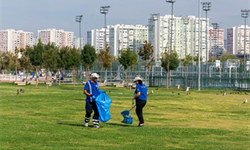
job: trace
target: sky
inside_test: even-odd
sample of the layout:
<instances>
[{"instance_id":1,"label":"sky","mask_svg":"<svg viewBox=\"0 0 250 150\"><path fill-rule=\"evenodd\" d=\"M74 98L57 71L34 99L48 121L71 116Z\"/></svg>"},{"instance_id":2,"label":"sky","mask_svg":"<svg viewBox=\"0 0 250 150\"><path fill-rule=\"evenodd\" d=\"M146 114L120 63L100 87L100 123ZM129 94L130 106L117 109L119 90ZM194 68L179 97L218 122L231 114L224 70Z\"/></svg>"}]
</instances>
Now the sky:
<instances>
[{"instance_id":1,"label":"sky","mask_svg":"<svg viewBox=\"0 0 250 150\"><path fill-rule=\"evenodd\" d=\"M82 27L82 37L87 41L87 30L104 28L104 15L100 13L100 6L111 6L107 15L107 25L124 24L133 25L140 24L146 26L151 13L158 13L162 16L167 14L171 14L171 4L166 2L166 0L89 0L0 0L0 30L10 29L23 30L29 32L33 32L35 38L37 35L37 31L50 28L62 29L66 31L72 31L77 38L79 35L79 23L75 22L75 17L78 15L83 15L81 29ZM235 26L244 25L244 20L241 16L241 9L250 9L250 0L201 0L201 2L211 2L211 11L208 12L208 17L210 20L210 26L212 27L211 23L218 23L220 28L225 29ZM198 0L177 0L174 4L174 15L178 17L192 15L198 17ZM205 17L204 11L201 11L201 17ZM247 20L247 26L250 22L250 16Z\"/></svg>"}]
</instances>

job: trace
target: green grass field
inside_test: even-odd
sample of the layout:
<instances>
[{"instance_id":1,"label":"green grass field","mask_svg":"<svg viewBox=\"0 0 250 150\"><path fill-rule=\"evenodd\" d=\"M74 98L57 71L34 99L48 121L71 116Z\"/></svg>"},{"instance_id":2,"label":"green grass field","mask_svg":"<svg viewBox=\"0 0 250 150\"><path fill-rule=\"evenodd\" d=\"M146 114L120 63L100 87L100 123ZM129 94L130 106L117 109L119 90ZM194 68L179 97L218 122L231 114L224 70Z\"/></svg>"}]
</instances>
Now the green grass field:
<instances>
[{"instance_id":1,"label":"green grass field","mask_svg":"<svg viewBox=\"0 0 250 150\"><path fill-rule=\"evenodd\" d=\"M47 90L46 85L40 84L36 89L35 85L17 86L10 83L0 83L1 132L0 137L0 149L71 149L125 149L129 150L136 149L173 149L230 150L245 150L250 149L250 103L242 104L245 99L250 100L249 95L242 94L230 94L224 96L218 91L190 91L192 94L186 95L184 91L178 91L173 89L167 90L163 87L158 90L154 88L148 88L149 91L154 90L154 93L148 97L148 101L144 109L144 117L145 123L143 128L137 127L138 123L138 119L134 109L132 114L134 122L132 125L121 124L123 117L119 112L130 109L134 90L129 90L125 88L101 87L100 89L106 91L108 95L113 101L110 108L111 116L111 120L105 123L100 123L101 129L96 129L92 128L92 121L89 128L84 127L85 105L85 98L82 85L64 85L51 87ZM16 90L21 88L26 92L16 95Z\"/></svg>"}]
</instances>

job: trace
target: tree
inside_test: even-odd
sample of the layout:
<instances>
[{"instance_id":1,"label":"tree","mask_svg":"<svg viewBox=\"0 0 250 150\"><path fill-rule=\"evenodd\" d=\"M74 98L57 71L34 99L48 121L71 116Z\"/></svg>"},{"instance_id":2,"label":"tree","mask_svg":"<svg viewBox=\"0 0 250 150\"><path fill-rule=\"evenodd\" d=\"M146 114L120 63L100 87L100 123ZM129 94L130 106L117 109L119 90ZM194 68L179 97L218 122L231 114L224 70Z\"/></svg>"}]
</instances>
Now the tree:
<instances>
[{"instance_id":1,"label":"tree","mask_svg":"<svg viewBox=\"0 0 250 150\"><path fill-rule=\"evenodd\" d=\"M236 59L236 56L227 52L223 53L219 58L219 60L222 62L228 61L226 60L230 59Z\"/></svg>"},{"instance_id":2,"label":"tree","mask_svg":"<svg viewBox=\"0 0 250 150\"><path fill-rule=\"evenodd\" d=\"M44 49L43 45L41 41L41 39L39 39L37 45L34 45L33 48L28 48L28 52L31 64L36 67L36 86L37 88L38 80L37 76L38 74L38 67L42 65L43 63L42 55L44 51Z\"/></svg>"},{"instance_id":3,"label":"tree","mask_svg":"<svg viewBox=\"0 0 250 150\"><path fill-rule=\"evenodd\" d=\"M194 58L193 58L195 62L198 62L198 53L195 57L194 55ZM200 61L201 63L203 59L201 55L200 57Z\"/></svg>"},{"instance_id":4,"label":"tree","mask_svg":"<svg viewBox=\"0 0 250 150\"><path fill-rule=\"evenodd\" d=\"M153 56L154 52L153 45L152 47L151 43L148 43L146 39L144 42L143 48L141 47L138 49L140 50L138 54L140 54L138 55L142 57L140 58L146 62L145 67L145 84L146 86L147 73L147 69L151 66L153 65L154 61L155 61Z\"/></svg>"},{"instance_id":5,"label":"tree","mask_svg":"<svg viewBox=\"0 0 250 150\"><path fill-rule=\"evenodd\" d=\"M129 64L130 58L129 60L130 54L129 56L130 50L128 46L127 50L121 50L120 57L119 55L118 59L120 63L123 67L125 71L125 85L127 85L127 70L129 66Z\"/></svg>"},{"instance_id":6,"label":"tree","mask_svg":"<svg viewBox=\"0 0 250 150\"><path fill-rule=\"evenodd\" d=\"M12 54L9 52L0 52L0 71L5 70L5 69L8 70L10 69L13 62L12 59Z\"/></svg>"},{"instance_id":7,"label":"tree","mask_svg":"<svg viewBox=\"0 0 250 150\"><path fill-rule=\"evenodd\" d=\"M17 81L17 71L18 63L18 59L20 51L16 46L15 49L13 56L12 54L13 63L14 61L15 71L16 75L15 76L15 81Z\"/></svg>"},{"instance_id":8,"label":"tree","mask_svg":"<svg viewBox=\"0 0 250 150\"><path fill-rule=\"evenodd\" d=\"M165 69L167 73L166 82L166 88L169 89L168 85L169 71L172 70L176 70L178 68L180 61L177 53L174 48L174 50L173 50L171 54L169 54L169 50L168 52L166 48L165 51L166 52L162 54L161 62L161 66Z\"/></svg>"},{"instance_id":9,"label":"tree","mask_svg":"<svg viewBox=\"0 0 250 150\"><path fill-rule=\"evenodd\" d=\"M101 62L102 66L105 70L105 79L107 82L107 68L110 68L111 66L112 56L110 54L110 45L109 47L108 43L106 43L106 51L105 51L101 49L100 52L99 57L98 55L98 60Z\"/></svg>"},{"instance_id":10,"label":"tree","mask_svg":"<svg viewBox=\"0 0 250 150\"><path fill-rule=\"evenodd\" d=\"M25 74L26 72L26 79L27 81L28 72L32 67L32 65L29 58L28 51L27 51L29 47L30 46L26 46L26 49L21 49L22 55L20 59L19 58L19 62L22 69L23 68Z\"/></svg>"},{"instance_id":11,"label":"tree","mask_svg":"<svg viewBox=\"0 0 250 150\"><path fill-rule=\"evenodd\" d=\"M183 64L183 65L185 69L185 92L187 89L187 70L189 65L192 60L192 57L189 53L183 61L182 60Z\"/></svg>"},{"instance_id":12,"label":"tree","mask_svg":"<svg viewBox=\"0 0 250 150\"><path fill-rule=\"evenodd\" d=\"M75 68L80 66L80 54L78 50L74 47L73 48L69 48L68 53L67 51L66 63L66 67L74 69L73 70L73 77L74 87L75 85Z\"/></svg>"},{"instance_id":13,"label":"tree","mask_svg":"<svg viewBox=\"0 0 250 150\"><path fill-rule=\"evenodd\" d=\"M42 55L43 61L43 65L46 69L47 71L47 73L46 78L48 83L49 77L49 71L51 70L55 70L57 64L58 54L56 50L56 47L46 47L50 49L45 50L45 51Z\"/></svg>"},{"instance_id":14,"label":"tree","mask_svg":"<svg viewBox=\"0 0 250 150\"><path fill-rule=\"evenodd\" d=\"M96 59L97 59L97 55L94 47L88 44L86 45L85 45L82 51L81 55L81 59L83 63L84 69L85 67L86 75L86 83L89 79L89 69L93 67Z\"/></svg>"},{"instance_id":15,"label":"tree","mask_svg":"<svg viewBox=\"0 0 250 150\"><path fill-rule=\"evenodd\" d=\"M63 47L59 49L58 47L57 50L56 49L58 55L57 60L57 64L56 62L57 66L56 64L56 69L59 70L58 72L59 80L59 86L61 83L61 79L60 81L62 74L62 69L66 67L67 56L68 50L70 48L66 47ZM59 74L60 71L60 75Z\"/></svg>"},{"instance_id":16,"label":"tree","mask_svg":"<svg viewBox=\"0 0 250 150\"><path fill-rule=\"evenodd\" d=\"M132 83L132 73L135 65L138 64L138 59L137 55L135 51L131 51L129 47L128 46L127 51L129 51L130 56L129 57L129 62L130 72L131 70L130 75L130 83ZM130 91L131 89L132 85L131 87L130 85Z\"/></svg>"}]
</instances>

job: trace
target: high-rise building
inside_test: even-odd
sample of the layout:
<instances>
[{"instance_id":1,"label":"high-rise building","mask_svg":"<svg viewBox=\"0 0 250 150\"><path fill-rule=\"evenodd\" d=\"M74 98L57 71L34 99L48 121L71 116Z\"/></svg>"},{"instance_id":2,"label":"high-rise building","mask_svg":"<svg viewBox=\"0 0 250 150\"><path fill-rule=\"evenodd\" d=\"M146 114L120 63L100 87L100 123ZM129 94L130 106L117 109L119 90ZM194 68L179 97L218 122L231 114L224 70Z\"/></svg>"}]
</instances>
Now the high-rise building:
<instances>
[{"instance_id":1,"label":"high-rise building","mask_svg":"<svg viewBox=\"0 0 250 150\"><path fill-rule=\"evenodd\" d=\"M84 43L84 39L83 38L79 39L81 38L76 38L75 36L74 40L74 44L75 48L79 49L80 48L80 44L81 44L81 49L83 49ZM82 43L80 43L80 42L81 42Z\"/></svg>"},{"instance_id":2,"label":"high-rise building","mask_svg":"<svg viewBox=\"0 0 250 150\"><path fill-rule=\"evenodd\" d=\"M212 26L209 30L209 38L210 52L209 54L210 58L216 56L217 58L225 51L224 44L224 29L213 29Z\"/></svg>"},{"instance_id":3,"label":"high-rise building","mask_svg":"<svg viewBox=\"0 0 250 150\"><path fill-rule=\"evenodd\" d=\"M87 44L91 44L90 45L95 47L96 51L97 52L98 52L102 49L104 49L104 40L105 32L105 28L100 28L102 29L94 29L90 31L87 31ZM107 26L106 31L106 43L110 44L109 43L109 30L111 26Z\"/></svg>"},{"instance_id":4,"label":"high-rise building","mask_svg":"<svg viewBox=\"0 0 250 150\"><path fill-rule=\"evenodd\" d=\"M241 26L229 28L227 30L227 52L231 53L232 54L244 54L244 50L245 34L245 26L243 25L241 25ZM249 40L250 34L250 27L246 25L246 54L250 54L250 44Z\"/></svg>"},{"instance_id":5,"label":"high-rise building","mask_svg":"<svg viewBox=\"0 0 250 150\"><path fill-rule=\"evenodd\" d=\"M0 50L1 52L5 52L9 51L10 52L14 52L16 46L18 49L25 48L27 47L25 46L33 46L33 33L31 32L25 32L21 30L7 29L5 30L0 30Z\"/></svg>"},{"instance_id":6,"label":"high-rise building","mask_svg":"<svg viewBox=\"0 0 250 150\"><path fill-rule=\"evenodd\" d=\"M189 20L187 26L184 23L182 17L173 17L172 36L172 45L171 44L170 46L171 32L171 15L160 16L159 14L151 14L151 15L148 21L148 40L153 46L155 51L154 56L155 56L155 60L158 60L161 56L161 54L165 52L165 49L169 50L171 46L173 51L175 49L178 54L180 58L185 58L185 40L187 37L187 54L194 56L198 55L198 39L199 19L194 16L188 16ZM201 18L200 23L201 27L200 38L200 46L201 44L200 50L200 54L202 57L204 62L206 59L206 25L208 28L209 24L209 19L208 19L206 24L206 18ZM185 32L187 32L187 33L185 37ZM207 40L208 42L208 37ZM186 30L187 27L187 31Z\"/></svg>"},{"instance_id":7,"label":"high-rise building","mask_svg":"<svg viewBox=\"0 0 250 150\"><path fill-rule=\"evenodd\" d=\"M71 32L62 30L58 30L53 28L49 28L49 29L42 30L38 30L38 38L42 40L40 41L44 44L53 43L57 46L61 48L62 47L68 46L69 47L73 47L74 45L74 32Z\"/></svg>"},{"instance_id":8,"label":"high-rise building","mask_svg":"<svg viewBox=\"0 0 250 150\"><path fill-rule=\"evenodd\" d=\"M122 49L127 49L128 46L131 50L135 50L136 54L137 53L139 52L139 48L143 46L143 42L148 39L148 28L144 26L140 25L128 25L118 24L111 27L110 28L109 36L110 38L110 51L112 56L118 57L119 54Z\"/></svg>"}]
</instances>

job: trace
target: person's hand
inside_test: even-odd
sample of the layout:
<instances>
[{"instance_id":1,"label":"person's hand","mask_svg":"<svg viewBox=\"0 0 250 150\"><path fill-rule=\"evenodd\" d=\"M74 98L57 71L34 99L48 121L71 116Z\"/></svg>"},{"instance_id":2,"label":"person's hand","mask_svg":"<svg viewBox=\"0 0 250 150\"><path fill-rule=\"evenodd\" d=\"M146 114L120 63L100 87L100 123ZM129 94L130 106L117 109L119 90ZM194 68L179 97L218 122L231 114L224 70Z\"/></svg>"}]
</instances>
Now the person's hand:
<instances>
[{"instance_id":1,"label":"person's hand","mask_svg":"<svg viewBox=\"0 0 250 150\"><path fill-rule=\"evenodd\" d=\"M132 101L132 104L134 104L135 99L133 97Z\"/></svg>"},{"instance_id":2,"label":"person's hand","mask_svg":"<svg viewBox=\"0 0 250 150\"><path fill-rule=\"evenodd\" d=\"M94 96L92 95L91 93L90 97Z\"/></svg>"}]
</instances>

